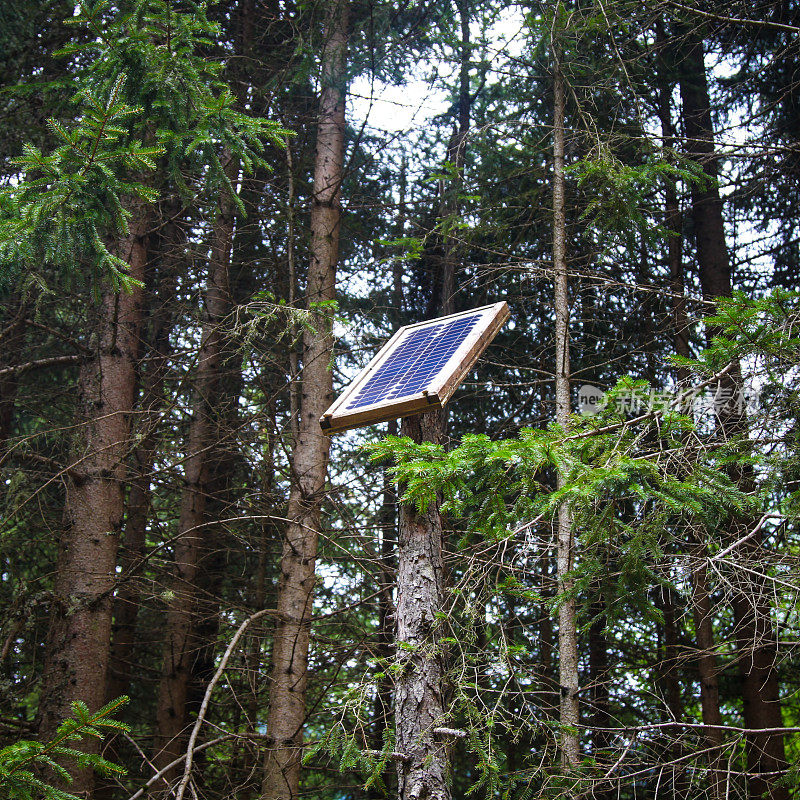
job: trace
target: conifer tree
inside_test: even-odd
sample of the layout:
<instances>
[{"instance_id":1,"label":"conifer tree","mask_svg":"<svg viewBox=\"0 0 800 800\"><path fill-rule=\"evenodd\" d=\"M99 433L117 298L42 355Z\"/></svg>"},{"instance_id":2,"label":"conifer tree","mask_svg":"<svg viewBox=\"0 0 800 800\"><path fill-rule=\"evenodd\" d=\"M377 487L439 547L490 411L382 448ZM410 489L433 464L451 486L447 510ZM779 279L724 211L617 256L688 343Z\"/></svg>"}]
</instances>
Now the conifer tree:
<instances>
[{"instance_id":1,"label":"conifer tree","mask_svg":"<svg viewBox=\"0 0 800 800\"><path fill-rule=\"evenodd\" d=\"M334 398L331 360L333 353L332 313L336 297L336 278L341 220L341 190L344 166L346 74L350 8L348 0L328 0L325 5L325 24L320 62L320 90L310 228L309 262L305 294L310 323L303 335L301 386L296 438L291 454L291 484L287 515L289 522L284 535L277 603L278 616L274 636L265 765L262 794L265 800L298 800L301 756L305 716L309 642L316 559L330 442L320 428L320 419Z\"/></svg>"},{"instance_id":2,"label":"conifer tree","mask_svg":"<svg viewBox=\"0 0 800 800\"><path fill-rule=\"evenodd\" d=\"M111 12L106 3L85 4L72 23L88 26L96 35L95 41L70 47L71 54L91 54L93 60L81 80L84 115L73 131L54 120L52 125L63 144L49 156L29 144L19 162L28 177L9 193L10 211L3 225L2 247L5 264L35 263L40 259L71 270L75 261L88 265L98 303L88 321L93 330L90 354L84 361L79 379L81 406L74 462L68 473L64 532L61 536L40 709L40 731L50 736L75 699L92 709L103 705L111 628L111 600L122 517L131 414L133 408L152 215L150 205L158 195L155 186L142 183L143 170L155 175L156 157L178 158L188 149L205 158L201 168L219 174L216 139L231 142L245 159L252 159L252 146L271 133L271 127L233 112L214 65L209 65L200 52L213 28L199 9L177 15L167 3L140 3L130 12ZM86 771L77 779L81 791L90 791L91 774Z\"/></svg>"}]
</instances>

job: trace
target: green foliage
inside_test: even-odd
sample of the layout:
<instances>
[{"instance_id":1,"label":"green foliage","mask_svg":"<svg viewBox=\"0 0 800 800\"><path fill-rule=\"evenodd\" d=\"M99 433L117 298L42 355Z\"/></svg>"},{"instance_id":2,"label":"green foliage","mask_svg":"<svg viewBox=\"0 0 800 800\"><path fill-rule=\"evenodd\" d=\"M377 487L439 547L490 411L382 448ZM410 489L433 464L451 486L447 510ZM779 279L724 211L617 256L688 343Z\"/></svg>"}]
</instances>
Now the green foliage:
<instances>
[{"instance_id":1,"label":"green foliage","mask_svg":"<svg viewBox=\"0 0 800 800\"><path fill-rule=\"evenodd\" d=\"M734 359L760 358L767 367L780 369L780 373L771 373L771 378L782 377L786 368L800 364L800 293L778 288L760 298L753 298L743 292L735 292L732 298L718 298L716 314L706 317L707 323L718 332L709 348L705 349L696 361L674 358L675 362L706 371L715 371Z\"/></svg>"},{"instance_id":2,"label":"green foliage","mask_svg":"<svg viewBox=\"0 0 800 800\"><path fill-rule=\"evenodd\" d=\"M323 737L306 748L303 757L304 764L310 764L317 755L324 754L336 764L337 771L341 773L355 772L361 775L365 790L374 789L385 791L383 776L389 767L395 744L394 732L389 725L382 731L382 745L380 751L369 749L369 716L371 700L372 681L366 681L348 691L342 699L338 719L325 733ZM382 674L370 676L374 680L378 680Z\"/></svg>"},{"instance_id":3,"label":"green foliage","mask_svg":"<svg viewBox=\"0 0 800 800\"><path fill-rule=\"evenodd\" d=\"M606 593L605 622L628 619L632 610L640 620L659 621L648 592L664 580L658 568L676 535L690 522L695 529L713 530L722 519L754 511L759 499L743 492L720 467L721 455L713 448L700 448L687 457L687 441L696 428L690 419L667 407L630 419L616 400L649 391L647 383L623 378L611 393L603 410L595 417L575 416L566 430L554 424L545 430L524 428L517 437L495 441L484 435L467 435L453 451L426 441L417 445L408 438L390 437L366 448L375 461L393 460L392 470L402 489L402 499L423 509L441 495L443 512L462 521L470 536L490 546L519 548L519 535L527 530L548 529L562 503L571 507L574 529L580 541L580 557L573 572L570 589L545 598L515 578L503 576L501 565L495 587L486 586L483 573L463 577L458 592L459 613L450 620L451 642L460 642L452 673L455 695L453 712L465 719L466 749L475 757L479 774L472 788L486 790L492 797L509 786L501 770L502 739L514 730L498 703L486 704L479 683L464 682L464 676L482 669L511 676L518 670L510 666L526 648L500 647L495 660L487 662L487 651L475 651L475 629L485 624L483 605L507 596L554 611L569 598L590 596L607 577L609 557L615 561L614 591ZM557 736L558 728L533 719L524 723L528 736ZM470 599L473 593L484 598L480 604Z\"/></svg>"},{"instance_id":4,"label":"green foliage","mask_svg":"<svg viewBox=\"0 0 800 800\"><path fill-rule=\"evenodd\" d=\"M800 417L800 392L798 388L798 369L800 365L800 292L775 289L763 297L752 298L741 292L734 293L734 297L718 299L716 313L706 319L716 332L711 344L694 360L674 358L675 362L705 374L713 374L734 361L740 361L759 376L759 391L760 423L771 430L779 446L770 448L760 461L761 470L765 476L765 490L774 491L786 514L795 516L800 508L800 491L798 481L800 474L800 438L795 421Z\"/></svg>"},{"instance_id":5,"label":"green foliage","mask_svg":"<svg viewBox=\"0 0 800 800\"><path fill-rule=\"evenodd\" d=\"M718 471L714 453L696 462L686 474L674 474L671 460L658 457L678 446L694 426L689 419L667 408L633 424L624 417L615 400L635 392L647 393L647 382L622 379L612 392L602 414L592 417L575 416L568 432L554 424L546 430L523 429L517 438L494 441L483 435L466 435L459 446L451 451L427 441L417 445L408 438L390 437L366 447L374 461L394 459L393 473L404 488L403 499L423 511L441 492L444 512L468 516L475 529L495 540L504 538L521 521L552 515L564 501L580 516L580 525L592 527L608 525L601 512L611 501L649 504L649 515L661 510L699 514L712 524L724 514L742 512L748 500ZM565 481L559 490L547 485L548 469L561 474Z\"/></svg>"},{"instance_id":6,"label":"green foliage","mask_svg":"<svg viewBox=\"0 0 800 800\"><path fill-rule=\"evenodd\" d=\"M282 148L290 132L275 122L243 113L234 108L236 100L223 76L224 61L212 55L222 34L220 26L208 19L205 3L187 2L179 12L168 0L141 0L123 5L119 13L105 0L80 3L80 12L72 22L96 33L96 38L86 43L75 43L62 51L67 54L85 54L94 59L87 77L106 83L120 73L129 75L129 97L141 105L148 136L153 137L167 150L170 176L189 196L194 192L184 178L184 159L191 158L191 173L207 172L203 180L210 189L227 189L235 197L223 164L232 155L247 172L257 165L268 166L259 154L265 141Z\"/></svg>"},{"instance_id":7,"label":"green foliage","mask_svg":"<svg viewBox=\"0 0 800 800\"><path fill-rule=\"evenodd\" d=\"M76 76L77 120L71 127L50 119L50 126L59 144L49 155L29 144L15 164L21 169L20 179L0 196L0 291L25 270L40 274L44 265L54 266L69 277L81 264L90 266L92 285L108 280L114 289L130 290L134 284L122 259L108 251L108 239L126 234L131 205L154 202L159 198L158 184L167 176L190 198L198 193L185 176L201 176L207 191L227 191L245 212L224 168L232 158L246 171L265 163L259 154L265 141L282 148L290 132L276 123L235 110L235 97L222 79L222 63L208 56L221 30L207 18L204 4L187 3L185 12L162 0L138 0L129 11L100 0L82 3L70 23L92 33L89 42L77 42L63 49L62 55L92 60Z\"/></svg>"},{"instance_id":8,"label":"green foliage","mask_svg":"<svg viewBox=\"0 0 800 800\"><path fill-rule=\"evenodd\" d=\"M794 427L777 421L797 419L796 370L800 362L800 293L777 290L758 300L739 294L719 302L717 313L707 320L718 332L710 347L695 360L683 360L700 382L740 361L758 374L770 406L761 413L778 416L767 426L778 445L765 453L755 451L749 435L725 441L707 437L698 423L679 411L679 403L658 403L642 413L636 404L652 395L648 382L624 377L608 394L597 416L572 416L569 428L523 429L516 437L494 441L483 435L466 435L453 451L426 441L417 445L408 438L392 437L365 447L372 461L393 463L392 471L402 487L402 499L422 510L440 496L443 510L482 543L483 553L493 543L518 547L515 537L525 529L548 528L563 502L570 506L579 552L568 596L586 599L603 587L603 624L629 624L632 611L644 624L665 624L649 592L672 579L663 567L670 554L685 547L685 537L707 536L702 545L710 555L726 544L714 534L732 518L749 519L778 503L786 517L796 515L800 444ZM499 740L513 732L508 720L496 715L500 702L487 706L479 683L464 678L480 669L513 676L521 665L503 667L527 656L526 644L498 644L494 662L487 651L476 651L476 626L485 625L484 608L496 598L500 608L504 597L554 611L567 597L564 593L544 597L498 565L493 587L477 565L474 577L466 574L454 590L459 614L452 614L445 643L456 650L452 672L454 700L452 713L463 717L467 748L476 760L480 773L472 788L483 787L490 795L515 791L522 775L502 776ZM753 468L759 480L745 491L733 478L744 468ZM558 725L546 720L529 721L530 735L542 736L546 727L555 735ZM597 621L591 612L582 621L584 632ZM552 789L562 780L556 774L546 779ZM613 580L608 579L610 561L613 565Z\"/></svg>"},{"instance_id":9,"label":"green foliage","mask_svg":"<svg viewBox=\"0 0 800 800\"><path fill-rule=\"evenodd\" d=\"M131 172L139 173L155 168L155 159L163 152L163 148L129 140L130 121L141 114L141 110L122 101L121 97L126 80L125 74L118 76L107 95L99 90L82 89L76 97L82 114L72 130L51 119L50 125L60 145L47 155L32 145L25 145L23 155L14 161L24 174L23 180L0 194L0 287L24 267L47 263L66 270L73 269L77 262L89 263L94 278L107 277L116 289L131 289L134 282L127 273L127 264L109 251L105 241L108 234L125 234L131 214L122 203L123 196L136 196L148 202L157 200L157 192L140 182L124 177Z\"/></svg>"},{"instance_id":10,"label":"green foliage","mask_svg":"<svg viewBox=\"0 0 800 800\"><path fill-rule=\"evenodd\" d=\"M569 166L565 170L577 178L578 185L591 199L580 216L589 222L592 233L610 244L620 242L630 246L634 244L636 234L643 235L649 242L673 233L654 222L648 202L663 181L682 181L686 184L707 184L710 180L697 163L674 152L653 151L638 165L626 163L616 156L609 147L600 145L593 153Z\"/></svg>"},{"instance_id":11,"label":"green foliage","mask_svg":"<svg viewBox=\"0 0 800 800\"><path fill-rule=\"evenodd\" d=\"M112 717L129 700L124 695L91 714L85 704L79 701L72 703L73 717L62 722L52 740L46 743L27 740L20 740L0 750L0 789L7 800L33 800L38 797L47 800L79 800L75 795L52 786L42 775L43 771L49 770L55 773L62 782L70 783L72 779L69 771L63 764L65 759L74 761L78 769L92 768L100 774L109 776L125 774L125 769L95 754L84 753L73 745L88 738L102 739L110 733L129 732L130 727Z\"/></svg>"}]
</instances>

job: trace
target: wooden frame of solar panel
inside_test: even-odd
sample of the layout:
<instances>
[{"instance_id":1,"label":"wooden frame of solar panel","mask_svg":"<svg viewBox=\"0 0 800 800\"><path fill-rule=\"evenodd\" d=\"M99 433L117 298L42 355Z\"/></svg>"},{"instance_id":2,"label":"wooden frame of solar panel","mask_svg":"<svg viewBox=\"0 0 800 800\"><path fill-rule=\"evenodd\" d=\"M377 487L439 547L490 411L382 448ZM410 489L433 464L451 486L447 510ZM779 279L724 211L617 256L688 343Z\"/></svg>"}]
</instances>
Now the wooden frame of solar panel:
<instances>
[{"instance_id":1,"label":"wooden frame of solar panel","mask_svg":"<svg viewBox=\"0 0 800 800\"><path fill-rule=\"evenodd\" d=\"M510 315L506 301L402 327L397 331L324 414L319 420L324 433L334 433L383 421L408 416L444 406ZM445 352L446 359L440 365L435 361L423 385L415 385L403 375L397 382L400 386L370 387L370 381L390 366L392 357L403 352L399 349L414 343L414 337L424 341L425 329L441 329L440 341L452 327L456 336L463 331L464 336L452 353ZM403 394L403 380L410 390ZM399 392L394 398L384 396Z\"/></svg>"}]
</instances>

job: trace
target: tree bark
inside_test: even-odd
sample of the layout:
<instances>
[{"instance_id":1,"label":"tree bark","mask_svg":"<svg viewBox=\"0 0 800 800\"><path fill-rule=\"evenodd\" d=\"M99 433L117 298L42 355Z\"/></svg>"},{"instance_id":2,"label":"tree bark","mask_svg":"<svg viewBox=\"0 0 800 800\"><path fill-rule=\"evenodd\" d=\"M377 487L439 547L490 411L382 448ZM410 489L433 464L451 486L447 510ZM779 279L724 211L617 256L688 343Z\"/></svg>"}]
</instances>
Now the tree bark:
<instances>
[{"instance_id":1,"label":"tree bark","mask_svg":"<svg viewBox=\"0 0 800 800\"><path fill-rule=\"evenodd\" d=\"M388 662L392 654L394 608L392 593L396 569L397 517L397 493L389 468L383 468L383 488L380 521L379 608L379 615L376 653L386 664L379 667L384 676L378 682L375 699L374 749L382 749L384 742L384 733L388 726L392 710L392 682L390 676L386 675ZM397 422L393 420L388 423L387 434L391 436L397 435Z\"/></svg>"},{"instance_id":2,"label":"tree bark","mask_svg":"<svg viewBox=\"0 0 800 800\"><path fill-rule=\"evenodd\" d=\"M724 796L725 774L721 769L722 723L719 700L718 673L715 651L712 610L705 563L693 570L691 578L691 606L697 652L696 661L700 685L701 717L706 727L705 744L709 752L706 758L710 769L708 783L710 800L721 800ZM676 354L687 359L691 357L689 341L689 323L686 310L682 233L683 223L676 182L671 176L665 176L665 226L668 230L667 250L672 306L673 341ZM659 63L661 78L659 82L659 113L665 150L675 148L676 140L671 108L674 84L669 78L669 66L666 60L671 56L663 24L657 26L657 40L663 49ZM678 366L676 373L678 388L685 388L688 380L688 369ZM697 557L704 560L707 554L704 545Z\"/></svg>"},{"instance_id":3,"label":"tree bark","mask_svg":"<svg viewBox=\"0 0 800 800\"><path fill-rule=\"evenodd\" d=\"M706 744L710 751L708 758L710 769L709 787L711 800L721 800L725 794L725 775L722 770L721 749L723 741L722 720L720 709L717 661L715 651L712 609L708 586L704 552L702 566L692 571L692 609L697 649L697 664L701 690L701 710L703 723L707 726L705 733Z\"/></svg>"},{"instance_id":4,"label":"tree bark","mask_svg":"<svg viewBox=\"0 0 800 800\"><path fill-rule=\"evenodd\" d=\"M251 613L274 606L274 572L277 565L274 551L274 543L280 540L280 532L272 516L281 516L279 488L276 484L275 449L279 441L278 426L276 422L274 403L271 399L267 416L268 422L264 427L266 442L258 512L266 517L259 525L258 555L252 602ZM248 697L246 709L246 732L249 737L256 733L265 685L258 678L264 658L264 644L267 634L265 622L259 621L251 626L249 647L246 658L247 669L246 674ZM241 800L248 800L261 791L259 768L261 753L253 742L243 742L241 746L240 792ZM263 382L266 396L274 398L278 388L270 377L280 377L282 383L283 375L273 376L268 370Z\"/></svg>"},{"instance_id":5,"label":"tree bark","mask_svg":"<svg viewBox=\"0 0 800 800\"><path fill-rule=\"evenodd\" d=\"M556 672L554 656L555 649L555 638L552 612L549 607L543 604L535 610L539 617L536 626L538 630L539 644L539 673L542 686L541 693L541 708L544 718L552 720L557 718L560 701L560 694L557 690L559 684L556 678ZM546 589L542 593L543 597L552 597L554 589L553 582L553 558L548 552L540 560L541 570L539 574L542 584Z\"/></svg>"},{"instance_id":6,"label":"tree bark","mask_svg":"<svg viewBox=\"0 0 800 800\"><path fill-rule=\"evenodd\" d=\"M0 456L3 455L6 441L10 434L13 426L14 408L18 385L18 376L15 369L5 373L5 368L13 368L19 365L25 335L27 303L13 297L7 305L10 316L0 336Z\"/></svg>"},{"instance_id":7,"label":"tree bark","mask_svg":"<svg viewBox=\"0 0 800 800\"><path fill-rule=\"evenodd\" d=\"M79 381L81 418L78 444L67 484L64 531L60 539L39 714L40 738L50 738L61 721L71 715L70 701L81 700L93 711L104 704L111 629L111 598L114 585L119 534L123 513L123 484L127 475L125 461L130 445L130 425L135 393L143 295L141 287L134 287L130 293L106 291L102 296L96 326L94 353L81 367ZM144 282L150 217L142 203L133 203L130 235L117 244L117 252L129 265L132 278ZM77 795L89 796L94 781L90 770L80 770L69 790ZM96 751L99 743L93 740L87 746Z\"/></svg>"},{"instance_id":8,"label":"tree bark","mask_svg":"<svg viewBox=\"0 0 800 800\"><path fill-rule=\"evenodd\" d=\"M264 776L262 794L266 800L297 800L299 790L312 604L317 547L321 521L321 504L324 497L330 441L322 432L318 421L333 399L331 362L333 347L331 304L334 300L341 216L340 192L344 166L345 103L345 75L349 17L349 0L328 0L325 30L325 42L321 60L321 89L311 217L310 260L306 290L311 326L303 336L303 365L298 430L291 461L291 484L288 508L289 523L285 531L277 603L278 615L274 637Z\"/></svg>"},{"instance_id":9,"label":"tree bark","mask_svg":"<svg viewBox=\"0 0 800 800\"><path fill-rule=\"evenodd\" d=\"M470 113L473 100L470 90L470 67L471 61L469 4L464 0L456 0L461 34L459 64L458 100L453 130L448 144L446 160L449 165L449 181L446 177L441 180L437 225L449 227L459 212L459 197L462 185L467 141L470 125ZM433 268L433 286L428 305L428 316L453 314L456 287L455 278L458 243L451 233L441 234L438 229L426 259Z\"/></svg>"},{"instance_id":10,"label":"tree bark","mask_svg":"<svg viewBox=\"0 0 800 800\"><path fill-rule=\"evenodd\" d=\"M666 722L675 721L680 722L684 715L679 666L679 621L676 594L670 587L658 587L657 604L661 609L663 617L663 641L658 668L659 678L662 688L664 703L661 717ZM686 798L689 790L689 783L685 765L681 759L685 754L685 750L678 737L673 737L667 744L668 757L671 764L669 771L664 773L665 789L674 798Z\"/></svg>"},{"instance_id":11,"label":"tree bark","mask_svg":"<svg viewBox=\"0 0 800 800\"><path fill-rule=\"evenodd\" d=\"M676 355L689 359L691 355L689 343L689 327L686 310L683 252L683 216L681 212L676 180L671 175L664 175L664 225L668 232L667 239L667 256L672 306L673 338ZM674 83L670 78L668 60L669 52L663 24L658 23L656 30L657 42L661 49L658 64L659 73L658 90L658 111L661 124L663 146L666 151L672 151L676 144L675 130L672 118L672 99ZM682 386L688 377L686 368L680 366L677 370L678 385Z\"/></svg>"},{"instance_id":12,"label":"tree bark","mask_svg":"<svg viewBox=\"0 0 800 800\"><path fill-rule=\"evenodd\" d=\"M590 607L590 612L593 619L589 629L589 676L591 684L592 724L592 748L594 757L602 764L603 751L609 749L611 720L610 709L608 644L604 631L606 623L606 605L601 586L597 597ZM610 796L609 789L603 789L599 796L605 798Z\"/></svg>"},{"instance_id":13,"label":"tree bark","mask_svg":"<svg viewBox=\"0 0 800 800\"><path fill-rule=\"evenodd\" d=\"M402 667L395 680L395 732L397 749L408 758L397 762L399 800L449 800L451 793L449 782L449 744L432 730L444 724L444 680L446 657L439 640L441 636L437 616L443 609L445 580L442 524L438 501L422 513L407 504L401 505L397 559L396 660ZM456 0L460 27L459 76L457 114L447 153L452 176L441 184L437 223L446 225L458 212L473 97L470 92L470 28L469 5L465 0ZM427 259L434 269L433 288L428 306L429 315L448 315L455 311L456 276L458 243L450 233L437 233ZM448 410L441 409L404 419L401 424L401 434L419 442L445 443L447 433Z\"/></svg>"},{"instance_id":14,"label":"tree bark","mask_svg":"<svg viewBox=\"0 0 800 800\"><path fill-rule=\"evenodd\" d=\"M161 271L158 290L151 292L148 329L146 334L148 354L140 371L140 398L138 405L140 440L133 453L133 464L127 503L123 539L119 561L120 572L124 579L114 594L112 637L107 683L107 701L114 699L129 692L138 613L142 590L136 574L145 552L147 525L150 518L150 477L158 441L158 419L164 405L164 380L168 369L169 337L171 332L178 251L183 255L184 238L180 223L173 221L166 224L157 247L160 254Z\"/></svg>"},{"instance_id":15,"label":"tree bark","mask_svg":"<svg viewBox=\"0 0 800 800\"><path fill-rule=\"evenodd\" d=\"M719 174L702 40L696 31L684 30L681 37L680 82L685 132L689 154L713 181L706 186L692 185L692 208L700 279L703 298L709 301L732 295L731 267L725 236L721 197L715 181ZM742 579L732 602L743 685L743 712L747 729L779 729L783 727L778 680L774 662L777 647L767 589L759 578ZM783 733L749 734L747 738L747 756L750 794L754 797L766 796L772 800L787 800L788 788L776 785L787 766ZM746 432L746 421L742 414L728 408L718 413L720 433L728 439ZM732 398L736 398L742 387L741 371L737 368L730 371L719 388ZM756 560L760 541L752 540L739 551L744 556ZM736 538L741 534L743 523L733 519L728 537ZM709 340L719 332L713 325L706 325L706 335ZM735 477L745 484L753 477L742 474Z\"/></svg>"},{"instance_id":16,"label":"tree bark","mask_svg":"<svg viewBox=\"0 0 800 800\"><path fill-rule=\"evenodd\" d=\"M227 193L221 197L218 217L214 225L205 298L205 314L195 378L192 417L189 429L177 538L174 549L174 572L165 626L162 670L159 685L153 763L159 770L176 758L182 751L187 724L187 702L193 662L196 656L194 631L198 591L198 569L210 538L206 523L206 508L212 477L212 452L215 445L216 417L219 413L220 370L226 338L223 326L232 304L229 282L229 267L234 227L235 203ZM235 181L239 166L230 155L225 166L229 179ZM175 775L174 771L166 775L167 782Z\"/></svg>"},{"instance_id":17,"label":"tree bark","mask_svg":"<svg viewBox=\"0 0 800 800\"><path fill-rule=\"evenodd\" d=\"M564 159L565 139L564 119L565 113L565 91L558 47L554 42L552 48L554 86L553 162L553 266L555 274L555 321L556 357L555 374L556 422L568 429L571 409L570 394L569 318L570 314L566 246ZM577 728L579 721L579 701L578 650L575 598L569 597L574 585L571 575L574 565L574 541L571 512L567 504L562 504L558 510L557 531L557 574L559 594L566 596L559 608L559 673L560 693L561 751L562 766L567 770L577 768L580 763L580 746ZM565 485L565 477L558 475L558 489Z\"/></svg>"},{"instance_id":18,"label":"tree bark","mask_svg":"<svg viewBox=\"0 0 800 800\"><path fill-rule=\"evenodd\" d=\"M395 707L396 749L406 757L397 764L399 800L448 800L451 796L448 779L449 761L446 742L433 731L444 724L443 679L445 668L438 615L443 607L445 584L441 519L438 500L421 513L408 503L400 506L400 531L397 561L396 655L398 670L395 681ZM402 420L401 434L417 442L442 443L444 426L442 410L436 410Z\"/></svg>"}]
</instances>

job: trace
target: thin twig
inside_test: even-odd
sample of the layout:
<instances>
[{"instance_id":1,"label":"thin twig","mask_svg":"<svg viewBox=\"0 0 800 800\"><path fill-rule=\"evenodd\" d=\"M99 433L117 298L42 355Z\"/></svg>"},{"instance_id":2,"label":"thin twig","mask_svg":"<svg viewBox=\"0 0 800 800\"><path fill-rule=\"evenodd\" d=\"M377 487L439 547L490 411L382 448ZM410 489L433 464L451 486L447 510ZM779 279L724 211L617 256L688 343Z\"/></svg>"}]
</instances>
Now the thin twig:
<instances>
[{"instance_id":1,"label":"thin twig","mask_svg":"<svg viewBox=\"0 0 800 800\"><path fill-rule=\"evenodd\" d=\"M760 531L767 520L773 518L784 519L784 515L777 513L765 513L761 518L754 529L747 534L711 558L710 561L716 561L723 558L736 548L756 535Z\"/></svg>"},{"instance_id":2,"label":"thin twig","mask_svg":"<svg viewBox=\"0 0 800 800\"><path fill-rule=\"evenodd\" d=\"M75 354L70 354L35 360L14 366L6 367L0 370L0 376L11 374L19 374L36 369L40 369L55 366L77 364L83 360L83 356Z\"/></svg>"},{"instance_id":3,"label":"thin twig","mask_svg":"<svg viewBox=\"0 0 800 800\"><path fill-rule=\"evenodd\" d=\"M137 800L142 797L146 790L172 769L186 759L187 754L185 753L175 759L153 775L138 791L128 798L128 800ZM238 734L225 734L195 747L194 752L199 752L205 749L232 738L238 738Z\"/></svg>"},{"instance_id":4,"label":"thin twig","mask_svg":"<svg viewBox=\"0 0 800 800\"><path fill-rule=\"evenodd\" d=\"M718 21L744 25L751 25L759 27L764 27L787 31L793 33L800 33L800 27L766 20L757 20L732 17L705 11L685 5L674 0L665 0L667 5L707 18Z\"/></svg>"},{"instance_id":5,"label":"thin twig","mask_svg":"<svg viewBox=\"0 0 800 800\"><path fill-rule=\"evenodd\" d=\"M239 640L251 623L269 614L276 613L275 609L262 609L249 617L240 625L228 646L212 679L208 685L195 723L192 730L186 751L184 773L176 794L176 800L183 800L186 789L190 779L196 740L205 718L214 688L220 679Z\"/></svg>"}]
</instances>

